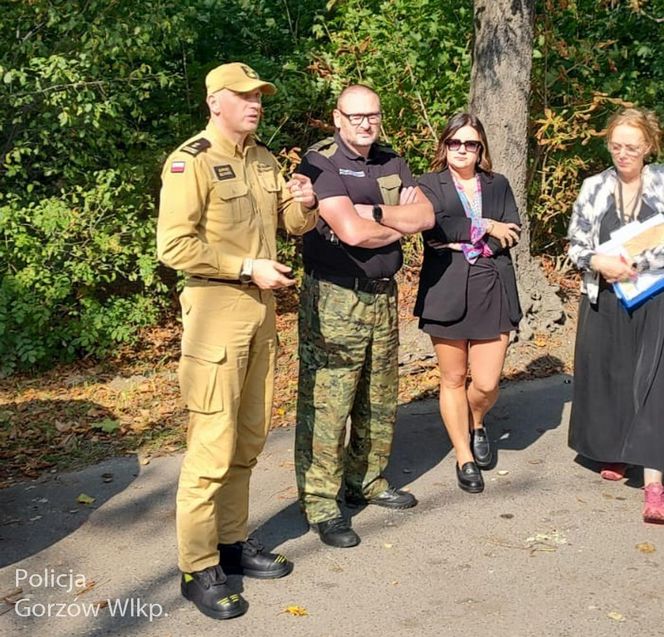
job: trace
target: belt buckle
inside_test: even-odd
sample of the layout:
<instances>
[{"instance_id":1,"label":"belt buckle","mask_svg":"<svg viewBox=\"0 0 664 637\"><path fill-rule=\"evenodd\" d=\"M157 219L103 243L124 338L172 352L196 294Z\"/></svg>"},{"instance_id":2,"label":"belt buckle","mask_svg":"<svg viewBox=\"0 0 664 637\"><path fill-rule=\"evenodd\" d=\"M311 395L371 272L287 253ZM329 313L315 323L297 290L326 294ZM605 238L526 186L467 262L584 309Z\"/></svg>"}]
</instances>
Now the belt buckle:
<instances>
[{"instance_id":1,"label":"belt buckle","mask_svg":"<svg viewBox=\"0 0 664 637\"><path fill-rule=\"evenodd\" d=\"M391 278L383 278L374 280L375 288L375 293L380 294L389 292L391 284Z\"/></svg>"},{"instance_id":2,"label":"belt buckle","mask_svg":"<svg viewBox=\"0 0 664 637\"><path fill-rule=\"evenodd\" d=\"M391 278L380 278L378 279L364 279L366 280L358 279L357 282L357 289L372 294L379 294L388 292L391 282Z\"/></svg>"}]
</instances>

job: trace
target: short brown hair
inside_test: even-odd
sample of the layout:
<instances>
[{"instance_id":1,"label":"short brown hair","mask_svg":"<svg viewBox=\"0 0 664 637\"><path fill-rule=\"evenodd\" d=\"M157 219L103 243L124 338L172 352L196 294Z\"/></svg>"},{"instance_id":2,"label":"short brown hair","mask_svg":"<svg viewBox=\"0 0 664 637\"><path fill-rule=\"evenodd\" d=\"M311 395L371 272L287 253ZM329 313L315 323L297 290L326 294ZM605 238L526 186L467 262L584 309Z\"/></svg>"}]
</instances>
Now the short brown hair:
<instances>
[{"instance_id":1,"label":"short brown hair","mask_svg":"<svg viewBox=\"0 0 664 637\"><path fill-rule=\"evenodd\" d=\"M366 85L362 84L353 84L355 85L350 85L342 90L337 99L336 109L341 110L341 105L343 101L346 96L355 93L363 93L373 95L380 101L380 99L378 95L374 89Z\"/></svg>"},{"instance_id":2,"label":"short brown hair","mask_svg":"<svg viewBox=\"0 0 664 637\"><path fill-rule=\"evenodd\" d=\"M465 126L469 126L475 129L479 134L482 146L478 153L478 158L477 165L482 171L490 173L492 170L492 163L489 150L487 137L483 126L478 117L469 113L462 112L454 115L448 122L441 134L438 145L431 167L432 171L443 171L447 166L446 148L445 144L446 140L451 138L459 129Z\"/></svg>"},{"instance_id":3,"label":"short brown hair","mask_svg":"<svg viewBox=\"0 0 664 637\"><path fill-rule=\"evenodd\" d=\"M634 127L640 130L643 135L646 142L649 146L649 150L647 155L657 156L661 150L661 144L662 132L661 127L656 115L651 111L645 109L635 108L627 108L615 114L609 119L606 131L606 136L607 142L611 140L612 135L616 127L622 125L626 125Z\"/></svg>"}]
</instances>

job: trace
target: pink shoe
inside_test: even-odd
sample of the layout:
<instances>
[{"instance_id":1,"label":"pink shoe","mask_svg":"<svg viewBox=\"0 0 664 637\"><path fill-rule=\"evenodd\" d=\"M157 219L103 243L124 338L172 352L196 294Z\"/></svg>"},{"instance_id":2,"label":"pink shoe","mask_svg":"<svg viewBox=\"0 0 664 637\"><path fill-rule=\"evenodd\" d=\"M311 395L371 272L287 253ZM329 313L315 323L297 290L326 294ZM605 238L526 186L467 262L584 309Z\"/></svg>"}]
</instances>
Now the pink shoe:
<instances>
[{"instance_id":1,"label":"pink shoe","mask_svg":"<svg viewBox=\"0 0 664 637\"><path fill-rule=\"evenodd\" d=\"M644 492L644 499L643 518L644 522L660 524L664 524L664 486L658 482L646 485Z\"/></svg>"},{"instance_id":2,"label":"pink shoe","mask_svg":"<svg viewBox=\"0 0 664 637\"><path fill-rule=\"evenodd\" d=\"M627 465L623 463L611 463L603 466L600 472L601 477L606 480L615 481L622 480L625 476Z\"/></svg>"}]
</instances>

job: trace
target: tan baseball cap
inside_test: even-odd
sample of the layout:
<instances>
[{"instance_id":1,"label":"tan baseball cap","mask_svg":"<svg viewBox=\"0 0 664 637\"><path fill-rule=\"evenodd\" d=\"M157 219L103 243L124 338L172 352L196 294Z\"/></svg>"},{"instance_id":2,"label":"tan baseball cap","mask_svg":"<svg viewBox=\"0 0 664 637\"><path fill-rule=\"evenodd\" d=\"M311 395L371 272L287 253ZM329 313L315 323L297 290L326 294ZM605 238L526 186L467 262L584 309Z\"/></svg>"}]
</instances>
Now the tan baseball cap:
<instances>
[{"instance_id":1,"label":"tan baseball cap","mask_svg":"<svg viewBox=\"0 0 664 637\"><path fill-rule=\"evenodd\" d=\"M225 88L237 92L248 92L259 88L263 94L274 95L277 91L275 85L266 81L262 81L254 70L245 64L236 62L221 65L212 70L207 74L206 79L207 94L209 95Z\"/></svg>"}]
</instances>

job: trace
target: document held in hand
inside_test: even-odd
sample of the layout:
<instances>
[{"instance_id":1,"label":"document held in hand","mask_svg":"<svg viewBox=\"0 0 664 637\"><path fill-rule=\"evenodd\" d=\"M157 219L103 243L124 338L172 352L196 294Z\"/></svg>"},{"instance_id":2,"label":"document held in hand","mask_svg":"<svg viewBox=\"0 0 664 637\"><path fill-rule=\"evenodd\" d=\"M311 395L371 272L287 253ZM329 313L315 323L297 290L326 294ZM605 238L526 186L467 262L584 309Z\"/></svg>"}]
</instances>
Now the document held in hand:
<instances>
[{"instance_id":1,"label":"document held in hand","mask_svg":"<svg viewBox=\"0 0 664 637\"><path fill-rule=\"evenodd\" d=\"M611 239L597 246L597 252L615 256L621 256L629 263L633 262L636 255L664 244L664 215L659 213L642 222L634 221L611 233ZM653 270L641 273L633 280L613 284L614 291L625 307L629 309L634 308L664 288L664 270Z\"/></svg>"}]
</instances>

